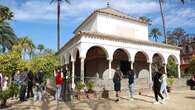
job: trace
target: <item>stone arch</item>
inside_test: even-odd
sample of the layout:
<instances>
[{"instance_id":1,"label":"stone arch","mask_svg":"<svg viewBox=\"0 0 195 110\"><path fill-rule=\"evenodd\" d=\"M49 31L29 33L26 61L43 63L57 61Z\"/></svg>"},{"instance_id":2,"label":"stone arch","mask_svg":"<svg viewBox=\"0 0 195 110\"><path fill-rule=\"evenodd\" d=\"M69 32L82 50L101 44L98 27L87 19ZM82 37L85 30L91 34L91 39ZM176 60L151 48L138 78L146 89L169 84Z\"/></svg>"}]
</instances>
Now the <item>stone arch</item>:
<instances>
[{"instance_id":1,"label":"stone arch","mask_svg":"<svg viewBox=\"0 0 195 110\"><path fill-rule=\"evenodd\" d=\"M113 72L111 73L115 73L114 72L119 65L120 67L120 68L126 78L128 74L127 73L131 66L130 62L129 61L130 57L128 56L130 56L127 50L126 50L122 48L119 48L115 50L113 54L112 66L112 70ZM113 77L113 74L112 75Z\"/></svg>"},{"instance_id":2,"label":"stone arch","mask_svg":"<svg viewBox=\"0 0 195 110\"><path fill-rule=\"evenodd\" d=\"M75 68L75 81L76 81L80 80L81 75L80 77L81 73L81 68L80 64L81 66L80 52L78 49L75 49L74 53L75 52L74 54L75 56L74 60L75 58L75 64L74 62Z\"/></svg>"},{"instance_id":3,"label":"stone arch","mask_svg":"<svg viewBox=\"0 0 195 110\"><path fill-rule=\"evenodd\" d=\"M109 56L107 56L108 54L106 50L105 49L105 48L98 46L91 46L93 47L89 48L87 52L86 51L85 66L85 80L89 80L87 79L86 78L95 77L99 78L103 78L104 71L105 73L108 68L108 62L107 58Z\"/></svg>"},{"instance_id":4,"label":"stone arch","mask_svg":"<svg viewBox=\"0 0 195 110\"><path fill-rule=\"evenodd\" d=\"M76 61L77 54L79 51L79 59L80 57L80 52L79 48L75 48L73 51L73 57Z\"/></svg>"},{"instance_id":5,"label":"stone arch","mask_svg":"<svg viewBox=\"0 0 195 110\"><path fill-rule=\"evenodd\" d=\"M159 68L163 66L164 66L165 62L163 55L159 53L154 53L152 57L152 73L156 72L156 70L157 72Z\"/></svg>"},{"instance_id":6,"label":"stone arch","mask_svg":"<svg viewBox=\"0 0 195 110\"><path fill-rule=\"evenodd\" d=\"M171 57L173 58L176 64L179 64L179 59L174 55L172 54L168 56L167 61L168 63L168 58Z\"/></svg>"},{"instance_id":7,"label":"stone arch","mask_svg":"<svg viewBox=\"0 0 195 110\"><path fill-rule=\"evenodd\" d=\"M179 64L178 60L176 56L171 54L171 55L168 56L167 61L167 66L166 64L167 71L167 75L168 77L172 76L176 77L180 77L180 70L178 70L178 62Z\"/></svg>"},{"instance_id":8,"label":"stone arch","mask_svg":"<svg viewBox=\"0 0 195 110\"><path fill-rule=\"evenodd\" d=\"M121 50L125 52L127 54L129 62L131 58L131 56L128 50L124 48L118 48L116 49L115 49L112 55L113 57L114 55L114 54L117 50Z\"/></svg>"},{"instance_id":9,"label":"stone arch","mask_svg":"<svg viewBox=\"0 0 195 110\"><path fill-rule=\"evenodd\" d=\"M134 66L134 72L136 73L136 77L139 78L139 76L145 77L149 77L149 66L148 61L149 63L149 57L147 53L142 51L138 51L138 53L137 51L134 57L134 63L133 68ZM142 70L146 70L145 71L143 74Z\"/></svg>"},{"instance_id":10,"label":"stone arch","mask_svg":"<svg viewBox=\"0 0 195 110\"><path fill-rule=\"evenodd\" d=\"M87 47L85 52L84 55L86 59L87 53L90 49L94 47L98 47L102 49L106 55L107 58L109 58L109 56L108 49L100 45L94 45Z\"/></svg>"}]
</instances>

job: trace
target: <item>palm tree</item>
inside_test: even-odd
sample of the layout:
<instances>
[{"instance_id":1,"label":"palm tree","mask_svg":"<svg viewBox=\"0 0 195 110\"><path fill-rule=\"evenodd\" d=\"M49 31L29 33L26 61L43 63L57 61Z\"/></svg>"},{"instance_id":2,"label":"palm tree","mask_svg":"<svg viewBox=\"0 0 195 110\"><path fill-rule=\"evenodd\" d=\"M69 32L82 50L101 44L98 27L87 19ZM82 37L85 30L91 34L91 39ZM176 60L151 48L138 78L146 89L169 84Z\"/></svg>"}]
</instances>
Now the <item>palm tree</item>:
<instances>
[{"instance_id":1,"label":"palm tree","mask_svg":"<svg viewBox=\"0 0 195 110\"><path fill-rule=\"evenodd\" d=\"M0 23L2 23L7 20L11 20L13 17L13 12L11 12L9 8L5 6L1 5L0 6Z\"/></svg>"},{"instance_id":2,"label":"palm tree","mask_svg":"<svg viewBox=\"0 0 195 110\"><path fill-rule=\"evenodd\" d=\"M29 54L29 57L32 58L33 50L35 47L35 46L32 41L32 40L27 37L22 37L24 38L20 38L19 41L19 45L21 46L22 50L23 57L25 60L25 53Z\"/></svg>"},{"instance_id":3,"label":"palm tree","mask_svg":"<svg viewBox=\"0 0 195 110\"><path fill-rule=\"evenodd\" d=\"M37 47L37 48L40 52L41 53L44 49L45 48L43 44L39 44Z\"/></svg>"},{"instance_id":4,"label":"palm tree","mask_svg":"<svg viewBox=\"0 0 195 110\"><path fill-rule=\"evenodd\" d=\"M55 1L57 2L57 50L61 49L60 48L60 6L63 1L64 1L69 4L70 4L70 1L69 0L51 0L51 4L52 3Z\"/></svg>"},{"instance_id":5,"label":"palm tree","mask_svg":"<svg viewBox=\"0 0 195 110\"><path fill-rule=\"evenodd\" d=\"M166 0L159 0L160 9L161 17L162 17L163 29L164 40L166 40L163 42L167 43L167 39L166 30L166 26L164 13L163 9L163 5ZM181 1L184 5L184 0L182 0Z\"/></svg>"},{"instance_id":6,"label":"palm tree","mask_svg":"<svg viewBox=\"0 0 195 110\"><path fill-rule=\"evenodd\" d=\"M13 30L7 22L2 22L0 25L0 44L2 47L2 52L4 52L7 50L5 49L10 50L11 50L12 46L17 42L17 38Z\"/></svg>"},{"instance_id":7,"label":"palm tree","mask_svg":"<svg viewBox=\"0 0 195 110\"><path fill-rule=\"evenodd\" d=\"M150 33L149 36L153 38L155 41L156 43L159 37L160 35L161 37L161 34L158 28L153 28Z\"/></svg>"},{"instance_id":8,"label":"palm tree","mask_svg":"<svg viewBox=\"0 0 195 110\"><path fill-rule=\"evenodd\" d=\"M150 26L152 21L150 18L144 16L140 16L142 17L139 17L139 19L145 22L149 22L148 23Z\"/></svg>"}]
</instances>

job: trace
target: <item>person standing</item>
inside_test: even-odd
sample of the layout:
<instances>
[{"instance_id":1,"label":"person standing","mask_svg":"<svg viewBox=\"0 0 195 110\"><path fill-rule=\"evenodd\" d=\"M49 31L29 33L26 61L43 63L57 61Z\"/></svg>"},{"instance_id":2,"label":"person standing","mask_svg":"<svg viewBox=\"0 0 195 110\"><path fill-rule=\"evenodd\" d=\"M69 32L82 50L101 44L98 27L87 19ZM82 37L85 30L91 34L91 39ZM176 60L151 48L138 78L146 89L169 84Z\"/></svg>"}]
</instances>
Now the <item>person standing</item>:
<instances>
[{"instance_id":1,"label":"person standing","mask_svg":"<svg viewBox=\"0 0 195 110\"><path fill-rule=\"evenodd\" d=\"M114 101L118 102L119 101L119 97L121 89L121 81L123 76L122 72L121 72L119 67L117 67L116 71L113 78L114 88L114 89L116 92L116 98L118 98Z\"/></svg>"},{"instance_id":2,"label":"person standing","mask_svg":"<svg viewBox=\"0 0 195 110\"><path fill-rule=\"evenodd\" d=\"M19 83L21 87L20 90L20 101L25 101L26 99L25 100L26 96L25 98L27 84L28 82L28 78L27 74L28 70L26 67L23 72L22 72L20 76L20 80Z\"/></svg>"},{"instance_id":3,"label":"person standing","mask_svg":"<svg viewBox=\"0 0 195 110\"><path fill-rule=\"evenodd\" d=\"M63 73L61 73L60 69L57 69L57 72L54 72L55 79L56 85L56 89L55 98L57 101L62 99L61 98L60 95L61 97L61 92L63 81Z\"/></svg>"},{"instance_id":4,"label":"person standing","mask_svg":"<svg viewBox=\"0 0 195 110\"><path fill-rule=\"evenodd\" d=\"M158 95L162 100L161 103L163 104L165 101L161 93L160 92L161 84L160 80L161 74L159 72L155 72L153 78L152 77L153 81L153 89L155 97L156 102L155 100L154 104L159 104L160 103L158 99ZM161 69L160 70L161 72Z\"/></svg>"},{"instance_id":5,"label":"person standing","mask_svg":"<svg viewBox=\"0 0 195 110\"><path fill-rule=\"evenodd\" d=\"M161 72L160 72L162 75L160 79L161 83L160 93L163 94L164 93L166 97L164 98L167 99L168 99L167 84L167 76L163 70L161 68Z\"/></svg>"},{"instance_id":6,"label":"person standing","mask_svg":"<svg viewBox=\"0 0 195 110\"><path fill-rule=\"evenodd\" d=\"M134 80L135 74L134 76L134 71L130 69L128 72L128 81L129 95L129 100L133 101L134 87Z\"/></svg>"},{"instance_id":7,"label":"person standing","mask_svg":"<svg viewBox=\"0 0 195 110\"><path fill-rule=\"evenodd\" d=\"M34 96L33 92L32 88L33 90L33 83L34 77L32 71L29 71L27 75L28 77L28 85L27 94L27 98L32 97Z\"/></svg>"},{"instance_id":8,"label":"person standing","mask_svg":"<svg viewBox=\"0 0 195 110\"><path fill-rule=\"evenodd\" d=\"M2 90L3 84L3 76L1 72L0 73L0 92Z\"/></svg>"},{"instance_id":9,"label":"person standing","mask_svg":"<svg viewBox=\"0 0 195 110\"><path fill-rule=\"evenodd\" d=\"M35 102L38 98L40 102L42 99L43 83L43 81L44 73L42 69L40 69L35 76L34 81L35 79L35 87L34 96L34 100Z\"/></svg>"}]
</instances>

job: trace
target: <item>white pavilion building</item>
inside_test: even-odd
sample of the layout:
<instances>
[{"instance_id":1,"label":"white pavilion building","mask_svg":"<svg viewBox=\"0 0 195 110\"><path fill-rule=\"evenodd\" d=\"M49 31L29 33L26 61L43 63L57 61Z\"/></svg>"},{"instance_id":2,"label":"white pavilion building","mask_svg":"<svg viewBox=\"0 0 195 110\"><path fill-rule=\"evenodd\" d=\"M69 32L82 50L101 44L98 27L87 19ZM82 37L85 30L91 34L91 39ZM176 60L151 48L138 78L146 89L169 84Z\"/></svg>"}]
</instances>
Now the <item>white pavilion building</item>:
<instances>
[{"instance_id":1,"label":"white pavilion building","mask_svg":"<svg viewBox=\"0 0 195 110\"><path fill-rule=\"evenodd\" d=\"M131 17L126 14L114 9L107 7L108 8L97 9L92 13L78 26L74 32L74 36L59 50L58 54L60 58L61 64L67 66L71 72L72 80L72 84L74 87L74 82L79 79L83 81L87 80L95 77L99 79L106 80L112 79L114 73L117 66L120 66L121 70L125 76L127 70L132 69L135 71L137 78L146 77L151 82L152 72L152 65L156 56L158 61L161 61L163 65L166 65L170 56L174 59L178 67L178 78L180 78L180 48L175 46L167 45L166 44L149 41L148 34L148 23L137 18Z\"/></svg>"}]
</instances>

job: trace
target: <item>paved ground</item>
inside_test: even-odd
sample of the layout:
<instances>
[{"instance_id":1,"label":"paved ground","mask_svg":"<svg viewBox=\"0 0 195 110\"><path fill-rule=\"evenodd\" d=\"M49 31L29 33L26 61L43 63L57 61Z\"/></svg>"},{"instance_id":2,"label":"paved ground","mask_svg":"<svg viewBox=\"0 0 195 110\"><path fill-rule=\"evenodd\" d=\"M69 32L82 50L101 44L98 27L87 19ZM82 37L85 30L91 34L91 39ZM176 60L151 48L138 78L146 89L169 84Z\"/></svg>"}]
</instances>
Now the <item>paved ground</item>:
<instances>
[{"instance_id":1,"label":"paved ground","mask_svg":"<svg viewBox=\"0 0 195 110\"><path fill-rule=\"evenodd\" d=\"M181 90L175 90L169 95L170 99L165 102L165 104L154 105L153 103L154 99L153 94L152 92L148 92L141 95L135 95L135 100L133 101L128 101L127 96L124 94L121 98L119 102L114 102L114 96L109 99L93 99L78 101L74 101L73 103L67 102L57 102L51 97L47 95L45 96L44 101L40 102L35 102L31 99L25 102L21 103L17 101L12 101L12 106L6 109L7 110L56 110L195 110L195 91L192 91L184 89L179 89Z\"/></svg>"}]
</instances>

